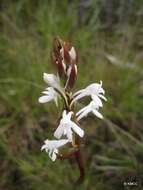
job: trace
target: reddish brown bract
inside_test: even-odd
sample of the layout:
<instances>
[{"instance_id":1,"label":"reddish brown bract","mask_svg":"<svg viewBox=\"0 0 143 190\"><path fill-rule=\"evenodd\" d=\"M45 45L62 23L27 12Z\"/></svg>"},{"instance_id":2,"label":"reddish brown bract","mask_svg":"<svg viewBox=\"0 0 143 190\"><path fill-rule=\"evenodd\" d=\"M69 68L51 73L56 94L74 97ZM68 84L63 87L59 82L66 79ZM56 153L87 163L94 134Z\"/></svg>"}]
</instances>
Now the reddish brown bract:
<instances>
[{"instance_id":1,"label":"reddish brown bract","mask_svg":"<svg viewBox=\"0 0 143 190\"><path fill-rule=\"evenodd\" d=\"M63 41L58 37L56 37L53 42L53 48L52 57L52 61L57 68L59 76L59 77L64 79L66 86L66 88L72 88L76 80L77 74L77 63L78 57L77 52L73 46L68 42Z\"/></svg>"}]
</instances>

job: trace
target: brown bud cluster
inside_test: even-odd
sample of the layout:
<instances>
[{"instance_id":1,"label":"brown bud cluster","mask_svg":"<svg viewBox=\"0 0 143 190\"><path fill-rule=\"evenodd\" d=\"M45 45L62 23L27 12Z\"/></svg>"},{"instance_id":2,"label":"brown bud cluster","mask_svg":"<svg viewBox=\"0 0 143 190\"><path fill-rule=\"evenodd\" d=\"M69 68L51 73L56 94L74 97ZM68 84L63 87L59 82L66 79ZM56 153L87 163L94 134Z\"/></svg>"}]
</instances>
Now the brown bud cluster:
<instances>
[{"instance_id":1,"label":"brown bud cluster","mask_svg":"<svg viewBox=\"0 0 143 190\"><path fill-rule=\"evenodd\" d=\"M78 57L77 52L73 46L68 42L66 42L62 40L58 37L57 36L54 40L53 45L52 57L52 61L56 66L58 71L59 77L64 79L66 83L66 88L72 88L76 80L77 74L77 67Z\"/></svg>"}]
</instances>

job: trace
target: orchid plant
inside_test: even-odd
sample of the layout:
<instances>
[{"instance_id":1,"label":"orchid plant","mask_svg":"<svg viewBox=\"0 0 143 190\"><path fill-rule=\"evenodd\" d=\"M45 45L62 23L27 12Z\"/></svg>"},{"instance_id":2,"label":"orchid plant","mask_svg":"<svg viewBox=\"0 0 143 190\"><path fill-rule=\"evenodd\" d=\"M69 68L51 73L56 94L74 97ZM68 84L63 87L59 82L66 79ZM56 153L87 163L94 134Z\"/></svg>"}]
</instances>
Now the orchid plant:
<instances>
[{"instance_id":1,"label":"orchid plant","mask_svg":"<svg viewBox=\"0 0 143 190\"><path fill-rule=\"evenodd\" d=\"M103 100L107 101L104 95L106 93L102 87L102 81L99 83L93 83L85 88L73 93L72 89L75 83L77 76L77 71L78 55L77 51L74 46L73 46L68 42L62 41L59 37L55 37L53 45L52 57L52 61L57 69L57 74L50 74L44 73L43 76L44 81L47 83L48 87L42 92L43 94L39 99L39 103L47 103L53 100L58 108L58 102L63 100L62 116L60 118L59 123L54 133L55 140L51 140L47 139L41 149L46 151L48 153L51 160L54 161L57 159L68 159L74 156L77 163L79 167L80 173L79 181L83 180L85 174L83 160L81 152L81 140L84 136L84 130L80 126L80 121L86 117L90 112L96 116L101 119L103 118L102 114L99 112L99 108L103 106L102 101ZM76 106L79 100L87 96L89 96L91 100L88 105L84 107L78 111L76 111ZM66 154L62 154L60 150L63 146L72 147L72 151Z\"/></svg>"}]
</instances>

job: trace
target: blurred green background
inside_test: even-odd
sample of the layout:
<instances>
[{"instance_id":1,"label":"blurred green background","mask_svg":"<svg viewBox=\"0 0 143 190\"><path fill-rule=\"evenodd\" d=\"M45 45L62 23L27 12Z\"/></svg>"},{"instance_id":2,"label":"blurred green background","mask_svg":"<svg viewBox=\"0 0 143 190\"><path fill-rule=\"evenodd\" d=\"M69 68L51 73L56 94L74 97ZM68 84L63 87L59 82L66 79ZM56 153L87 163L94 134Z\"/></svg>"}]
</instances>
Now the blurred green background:
<instances>
[{"instance_id":1,"label":"blurred green background","mask_svg":"<svg viewBox=\"0 0 143 190\"><path fill-rule=\"evenodd\" d=\"M50 60L50 54L52 46L52 39L57 35L66 40L70 40L79 51L78 79L74 90L84 87L93 82L103 81L103 86L106 92L106 96L108 100L101 111L105 117L103 121L90 115L87 119L82 121L82 126L86 133L83 146L85 161L86 173L85 182L76 188L79 190L112 190L132 189L143 190L143 183L143 86L143 0L72 0L1 0L0 3L0 190L72 190L75 188L74 183L79 175L77 166L73 162L56 160L55 164L51 161L46 153L40 151L40 148L46 138L52 137L53 129L55 125L58 114L58 110L52 102L48 104L38 104L38 98L45 86L42 78L43 72L51 73L55 72ZM123 182L137 182L137 186L125 186Z\"/></svg>"}]
</instances>

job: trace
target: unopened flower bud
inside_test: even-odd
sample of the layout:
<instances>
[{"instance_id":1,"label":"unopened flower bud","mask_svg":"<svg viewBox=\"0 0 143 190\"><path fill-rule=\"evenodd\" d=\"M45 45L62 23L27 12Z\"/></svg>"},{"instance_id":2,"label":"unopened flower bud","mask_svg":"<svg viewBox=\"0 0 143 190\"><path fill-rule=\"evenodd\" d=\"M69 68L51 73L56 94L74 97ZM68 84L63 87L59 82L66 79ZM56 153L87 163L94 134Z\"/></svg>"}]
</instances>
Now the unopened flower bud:
<instances>
[{"instance_id":1,"label":"unopened flower bud","mask_svg":"<svg viewBox=\"0 0 143 190\"><path fill-rule=\"evenodd\" d=\"M76 51L74 46L73 46L68 42L63 41L59 38L57 36L54 40L53 50L52 55L52 60L53 62L56 66L58 70L59 77L64 79L65 81L66 87L72 88L75 82L77 74L77 68L76 63L77 65L77 60L78 56L77 55L77 51Z\"/></svg>"},{"instance_id":2,"label":"unopened flower bud","mask_svg":"<svg viewBox=\"0 0 143 190\"><path fill-rule=\"evenodd\" d=\"M52 59L53 63L55 64L58 70L58 73L61 78L65 73L66 69L66 66L64 62L64 50L62 44L62 40L60 38L56 37L54 40L53 44L54 48L53 46Z\"/></svg>"},{"instance_id":3,"label":"unopened flower bud","mask_svg":"<svg viewBox=\"0 0 143 190\"><path fill-rule=\"evenodd\" d=\"M77 74L77 65L76 64L72 64L69 68L67 72L68 79L66 80L68 80L67 87L68 87L72 88L76 80Z\"/></svg>"},{"instance_id":4,"label":"unopened flower bud","mask_svg":"<svg viewBox=\"0 0 143 190\"><path fill-rule=\"evenodd\" d=\"M74 47L73 46L69 52L70 57L72 61L75 61L77 56L76 52Z\"/></svg>"},{"instance_id":5,"label":"unopened flower bud","mask_svg":"<svg viewBox=\"0 0 143 190\"><path fill-rule=\"evenodd\" d=\"M70 56L69 52L71 48L71 46L69 42L65 42L63 43L64 53L64 58L66 65L69 65L71 62Z\"/></svg>"}]
</instances>

